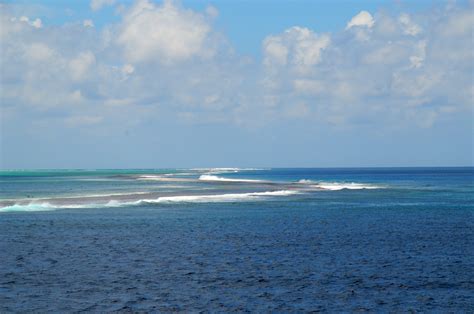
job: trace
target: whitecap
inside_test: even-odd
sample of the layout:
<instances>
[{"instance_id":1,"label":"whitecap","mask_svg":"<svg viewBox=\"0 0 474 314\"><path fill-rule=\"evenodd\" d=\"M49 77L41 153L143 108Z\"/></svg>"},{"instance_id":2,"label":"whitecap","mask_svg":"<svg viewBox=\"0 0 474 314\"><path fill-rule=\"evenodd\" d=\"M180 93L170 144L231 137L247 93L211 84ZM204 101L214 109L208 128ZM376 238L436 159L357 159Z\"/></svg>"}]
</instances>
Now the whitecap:
<instances>
[{"instance_id":1,"label":"whitecap","mask_svg":"<svg viewBox=\"0 0 474 314\"><path fill-rule=\"evenodd\" d=\"M204 195L190 195L176 196L160 197L154 200L143 200L140 202L151 203L162 203L185 202L222 202L245 201L250 201L264 198L268 197L279 196L288 196L301 193L299 191L293 190L279 190L277 191L254 192L246 193L234 193L226 194Z\"/></svg>"},{"instance_id":2,"label":"whitecap","mask_svg":"<svg viewBox=\"0 0 474 314\"><path fill-rule=\"evenodd\" d=\"M371 189L379 189L383 188L383 187L375 185L356 183L326 183L322 182L315 185L318 187L327 190L335 191L340 190L346 189L350 190Z\"/></svg>"},{"instance_id":3,"label":"whitecap","mask_svg":"<svg viewBox=\"0 0 474 314\"><path fill-rule=\"evenodd\" d=\"M336 191L346 189L352 190L369 189L379 189L384 188L383 186L361 183L349 182L351 183L339 182L317 182L310 180L306 179L302 179L297 182L300 184L304 184L309 186L326 190Z\"/></svg>"},{"instance_id":4,"label":"whitecap","mask_svg":"<svg viewBox=\"0 0 474 314\"><path fill-rule=\"evenodd\" d=\"M313 184L314 182L315 181L304 179L302 179L298 181L298 183L305 184Z\"/></svg>"},{"instance_id":5,"label":"whitecap","mask_svg":"<svg viewBox=\"0 0 474 314\"><path fill-rule=\"evenodd\" d=\"M37 203L39 204L34 203L31 203L27 204L15 204L3 207L0 208L0 212L21 211L31 212L32 211L42 211L53 210L56 208L55 207L48 203Z\"/></svg>"},{"instance_id":6,"label":"whitecap","mask_svg":"<svg viewBox=\"0 0 474 314\"><path fill-rule=\"evenodd\" d=\"M163 175L141 175L136 178L136 180L151 181L173 182L178 182L193 181L192 179L175 177L172 177L168 175L167 176Z\"/></svg>"},{"instance_id":7,"label":"whitecap","mask_svg":"<svg viewBox=\"0 0 474 314\"><path fill-rule=\"evenodd\" d=\"M245 171L260 171L267 170L269 169L257 168L246 168L226 167L220 167L216 168L194 168L189 170L201 172L206 172L210 174L234 173Z\"/></svg>"},{"instance_id":8,"label":"whitecap","mask_svg":"<svg viewBox=\"0 0 474 314\"><path fill-rule=\"evenodd\" d=\"M21 211L44 211L60 209L100 208L108 208L140 205L147 204L172 203L197 203L220 202L253 201L255 200L266 199L270 197L287 196L301 193L299 191L293 190L278 190L276 191L255 192L245 193L215 194L203 195L190 195L168 196L159 197L155 199L141 199L134 201L130 201L110 200L106 203L94 203L72 204L52 204L48 202L44 202L40 203L36 202L15 204L6 206L0 208L0 212Z\"/></svg>"},{"instance_id":9,"label":"whitecap","mask_svg":"<svg viewBox=\"0 0 474 314\"><path fill-rule=\"evenodd\" d=\"M11 205L0 208L0 212L4 212L21 211L25 212L40 211L48 211L67 208L71 209L75 208L79 209L80 208L84 208L101 207L104 205L96 204L67 204L61 205L53 204L46 202L37 203L36 201L31 203L24 203L26 204L20 203Z\"/></svg>"},{"instance_id":10,"label":"whitecap","mask_svg":"<svg viewBox=\"0 0 474 314\"><path fill-rule=\"evenodd\" d=\"M227 178L211 175L207 174L205 175L201 175L199 178L200 181L210 181L229 182L237 182L256 183L261 183L266 181L251 179L239 179Z\"/></svg>"}]
</instances>

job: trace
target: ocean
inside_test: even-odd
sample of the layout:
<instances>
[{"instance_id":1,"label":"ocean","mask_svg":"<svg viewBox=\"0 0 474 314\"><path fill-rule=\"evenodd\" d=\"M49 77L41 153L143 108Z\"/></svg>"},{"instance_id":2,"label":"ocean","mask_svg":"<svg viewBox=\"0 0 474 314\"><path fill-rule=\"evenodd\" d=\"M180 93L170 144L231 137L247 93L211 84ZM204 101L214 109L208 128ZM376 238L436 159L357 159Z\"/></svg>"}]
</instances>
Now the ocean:
<instances>
[{"instance_id":1,"label":"ocean","mask_svg":"<svg viewBox=\"0 0 474 314\"><path fill-rule=\"evenodd\" d=\"M247 168L151 169L117 170L20 170L0 171L0 312L142 311L185 312L307 312L311 311L348 312L358 311L393 312L474 312L474 167L458 168L363 168L287 169Z\"/></svg>"}]
</instances>

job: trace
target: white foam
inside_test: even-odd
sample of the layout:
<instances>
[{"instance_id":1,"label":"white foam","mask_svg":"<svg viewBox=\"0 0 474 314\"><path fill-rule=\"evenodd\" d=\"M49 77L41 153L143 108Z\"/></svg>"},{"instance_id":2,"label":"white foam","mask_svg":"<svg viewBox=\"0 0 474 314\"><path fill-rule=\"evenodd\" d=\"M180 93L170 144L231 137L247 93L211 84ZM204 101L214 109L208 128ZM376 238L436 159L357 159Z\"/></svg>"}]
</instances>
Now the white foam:
<instances>
[{"instance_id":1,"label":"white foam","mask_svg":"<svg viewBox=\"0 0 474 314\"><path fill-rule=\"evenodd\" d=\"M334 191L346 189L352 190L369 189L379 189L384 188L381 186L374 185L370 184L356 183L353 182L349 183L327 182L317 182L310 180L305 179L301 179L297 183L310 185L312 187L328 190Z\"/></svg>"},{"instance_id":2,"label":"white foam","mask_svg":"<svg viewBox=\"0 0 474 314\"><path fill-rule=\"evenodd\" d=\"M222 202L245 201L250 201L268 197L279 196L287 196L301 193L294 190L280 190L278 191L255 192L247 193L234 193L228 194L206 195L190 195L178 196L160 197L154 200L142 200L142 202L151 203L162 203L185 202Z\"/></svg>"},{"instance_id":3,"label":"white foam","mask_svg":"<svg viewBox=\"0 0 474 314\"><path fill-rule=\"evenodd\" d=\"M9 206L1 207L0 212L21 211L27 212L40 211L47 211L59 209L70 208L86 208L99 207L104 205L94 204L74 204L60 205L56 205L46 202L37 203L36 201L31 203L23 204L14 204Z\"/></svg>"},{"instance_id":4,"label":"white foam","mask_svg":"<svg viewBox=\"0 0 474 314\"><path fill-rule=\"evenodd\" d=\"M162 175L164 176L188 176L195 175L195 173L189 172L179 172L175 173L168 173Z\"/></svg>"},{"instance_id":5,"label":"white foam","mask_svg":"<svg viewBox=\"0 0 474 314\"><path fill-rule=\"evenodd\" d=\"M258 171L265 170L267 169L257 168L244 168L226 167L222 167L218 168L194 168L189 170L203 172L208 172L209 174L213 174L232 173L236 173L242 171Z\"/></svg>"},{"instance_id":6,"label":"white foam","mask_svg":"<svg viewBox=\"0 0 474 314\"><path fill-rule=\"evenodd\" d=\"M167 180L168 178L162 176L164 175L142 175L138 177L137 180L156 180L160 181L163 180Z\"/></svg>"},{"instance_id":7,"label":"white foam","mask_svg":"<svg viewBox=\"0 0 474 314\"><path fill-rule=\"evenodd\" d=\"M261 180L247 179L239 179L225 178L207 174L205 175L201 175L199 178L199 180L204 181L211 181L230 182L244 182L251 183L266 182Z\"/></svg>"},{"instance_id":8,"label":"white foam","mask_svg":"<svg viewBox=\"0 0 474 314\"><path fill-rule=\"evenodd\" d=\"M193 168L189 170L194 171L203 172L216 173L220 173L237 172L243 169L237 168L229 168L224 167L222 168Z\"/></svg>"},{"instance_id":9,"label":"white foam","mask_svg":"<svg viewBox=\"0 0 474 314\"><path fill-rule=\"evenodd\" d=\"M366 184L356 183L318 183L317 186L323 189L328 190L334 191L346 189L352 190L369 189L379 189L384 187L379 186Z\"/></svg>"},{"instance_id":10,"label":"white foam","mask_svg":"<svg viewBox=\"0 0 474 314\"><path fill-rule=\"evenodd\" d=\"M45 211L58 209L101 208L107 208L129 206L133 206L145 204L164 203L178 203L182 202L193 203L222 202L250 201L269 198L267 197L287 196L301 193L294 190L279 190L277 191L256 192L244 193L218 194L216 195L193 195L167 196L159 197L156 199L142 199L134 201L127 201L111 200L106 203L67 204L53 204L46 202L39 203L35 202L20 204L16 204L0 208L0 212L19 211Z\"/></svg>"},{"instance_id":11,"label":"white foam","mask_svg":"<svg viewBox=\"0 0 474 314\"><path fill-rule=\"evenodd\" d=\"M173 177L169 175L142 175L136 178L138 179L135 180L154 181L171 182L175 182L194 181L191 179L185 178Z\"/></svg>"},{"instance_id":12,"label":"white foam","mask_svg":"<svg viewBox=\"0 0 474 314\"><path fill-rule=\"evenodd\" d=\"M28 204L15 204L8 206L2 207L0 208L0 212L21 211L31 212L34 211L44 211L53 210L56 208L55 207L48 203L40 203L38 204L32 203Z\"/></svg>"}]
</instances>

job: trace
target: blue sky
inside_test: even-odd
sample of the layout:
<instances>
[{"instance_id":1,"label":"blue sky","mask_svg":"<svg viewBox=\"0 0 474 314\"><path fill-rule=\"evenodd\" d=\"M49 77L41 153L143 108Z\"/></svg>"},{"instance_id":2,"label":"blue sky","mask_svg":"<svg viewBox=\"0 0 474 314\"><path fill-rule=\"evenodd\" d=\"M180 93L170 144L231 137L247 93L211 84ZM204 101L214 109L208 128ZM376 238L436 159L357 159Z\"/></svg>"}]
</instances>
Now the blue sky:
<instances>
[{"instance_id":1,"label":"blue sky","mask_svg":"<svg viewBox=\"0 0 474 314\"><path fill-rule=\"evenodd\" d=\"M238 166L244 167L462 166L473 165L473 39L474 21L472 1L180 1L57 1L3 1L1 8L1 78L1 168L134 168Z\"/></svg>"}]
</instances>

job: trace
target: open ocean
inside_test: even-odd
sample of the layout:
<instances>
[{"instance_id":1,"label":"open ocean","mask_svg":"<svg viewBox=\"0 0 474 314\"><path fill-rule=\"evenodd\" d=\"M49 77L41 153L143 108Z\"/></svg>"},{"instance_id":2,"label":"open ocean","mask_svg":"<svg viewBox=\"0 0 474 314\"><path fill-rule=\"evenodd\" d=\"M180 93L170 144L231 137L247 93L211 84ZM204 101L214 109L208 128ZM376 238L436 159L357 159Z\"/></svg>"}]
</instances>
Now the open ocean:
<instances>
[{"instance_id":1,"label":"open ocean","mask_svg":"<svg viewBox=\"0 0 474 314\"><path fill-rule=\"evenodd\" d=\"M191 169L0 171L0 312L140 311L287 312L327 311L335 312L370 311L474 312L474 167L464 168L357 168L325 169L247 169L225 168Z\"/></svg>"}]
</instances>

